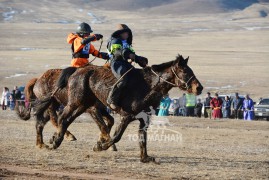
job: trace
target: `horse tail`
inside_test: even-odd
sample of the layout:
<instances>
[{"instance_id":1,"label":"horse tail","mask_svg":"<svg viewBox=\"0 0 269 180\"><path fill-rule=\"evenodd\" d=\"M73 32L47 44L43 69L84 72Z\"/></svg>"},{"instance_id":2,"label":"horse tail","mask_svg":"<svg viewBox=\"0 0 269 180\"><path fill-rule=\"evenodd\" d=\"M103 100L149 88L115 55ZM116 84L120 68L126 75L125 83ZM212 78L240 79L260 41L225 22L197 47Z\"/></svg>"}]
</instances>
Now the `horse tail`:
<instances>
[{"instance_id":1,"label":"horse tail","mask_svg":"<svg viewBox=\"0 0 269 180\"><path fill-rule=\"evenodd\" d=\"M21 120L25 120L26 121L30 119L31 115L31 101L36 99L36 97L33 91L34 86L38 78L33 78L27 83L24 90L25 98L25 103L21 103L19 106L19 103L16 103L15 109L16 113Z\"/></svg>"},{"instance_id":2,"label":"horse tail","mask_svg":"<svg viewBox=\"0 0 269 180\"><path fill-rule=\"evenodd\" d=\"M44 121L42 120L49 118L45 116L44 117L45 112L54 101L56 101L55 97L52 95L50 95L44 98L44 99L39 101L35 106L35 115L37 119L38 120Z\"/></svg>"}]
</instances>

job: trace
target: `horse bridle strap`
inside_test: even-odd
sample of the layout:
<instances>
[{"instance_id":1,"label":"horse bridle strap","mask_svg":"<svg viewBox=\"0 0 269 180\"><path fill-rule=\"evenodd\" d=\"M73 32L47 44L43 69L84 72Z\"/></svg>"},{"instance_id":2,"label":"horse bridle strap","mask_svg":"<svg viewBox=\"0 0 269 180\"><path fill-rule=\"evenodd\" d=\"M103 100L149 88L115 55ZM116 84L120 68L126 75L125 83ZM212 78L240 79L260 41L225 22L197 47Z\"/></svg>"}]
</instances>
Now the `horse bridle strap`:
<instances>
[{"instance_id":1,"label":"horse bridle strap","mask_svg":"<svg viewBox=\"0 0 269 180\"><path fill-rule=\"evenodd\" d=\"M194 75L190 78L188 78L190 79L186 82L179 78L174 69L172 67L171 69L173 73L176 77L181 83L185 84L187 90L189 86L188 84L195 76ZM174 83L170 82L163 78L161 78L163 77L159 75L151 68L152 73L153 73L157 76L162 80L167 83L175 87L179 86L178 85Z\"/></svg>"},{"instance_id":2,"label":"horse bridle strap","mask_svg":"<svg viewBox=\"0 0 269 180\"><path fill-rule=\"evenodd\" d=\"M185 84L186 89L190 88L189 87L188 83L195 77L194 75L190 77L188 81L186 82L179 78L177 74L176 73L173 68L172 69L171 67L172 71L176 77L181 83Z\"/></svg>"},{"instance_id":3,"label":"horse bridle strap","mask_svg":"<svg viewBox=\"0 0 269 180\"><path fill-rule=\"evenodd\" d=\"M159 75L151 68L152 73L159 77L160 79L169 84L176 87L177 85L174 83L168 81L163 78Z\"/></svg>"}]
</instances>

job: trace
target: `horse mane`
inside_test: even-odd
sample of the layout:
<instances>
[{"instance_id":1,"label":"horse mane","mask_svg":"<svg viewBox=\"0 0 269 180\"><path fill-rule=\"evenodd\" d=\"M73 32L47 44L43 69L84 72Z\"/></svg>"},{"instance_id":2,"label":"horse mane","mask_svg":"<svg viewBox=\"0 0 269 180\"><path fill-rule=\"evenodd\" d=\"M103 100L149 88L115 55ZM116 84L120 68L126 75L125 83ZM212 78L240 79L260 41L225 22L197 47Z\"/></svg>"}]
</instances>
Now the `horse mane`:
<instances>
[{"instance_id":1,"label":"horse mane","mask_svg":"<svg viewBox=\"0 0 269 180\"><path fill-rule=\"evenodd\" d=\"M152 65L151 68L155 71L160 71L170 67L178 63L181 59L182 58L183 58L182 56L178 54L178 55L175 60L174 60L160 64Z\"/></svg>"}]
</instances>

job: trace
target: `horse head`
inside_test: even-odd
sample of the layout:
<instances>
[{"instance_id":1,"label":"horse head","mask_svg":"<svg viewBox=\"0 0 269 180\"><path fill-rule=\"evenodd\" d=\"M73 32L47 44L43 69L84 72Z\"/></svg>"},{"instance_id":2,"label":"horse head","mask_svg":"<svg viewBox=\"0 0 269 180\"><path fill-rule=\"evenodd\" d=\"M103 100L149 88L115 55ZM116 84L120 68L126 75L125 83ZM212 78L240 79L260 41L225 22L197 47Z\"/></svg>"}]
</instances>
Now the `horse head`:
<instances>
[{"instance_id":1,"label":"horse head","mask_svg":"<svg viewBox=\"0 0 269 180\"><path fill-rule=\"evenodd\" d=\"M174 75L174 81L177 86L182 90L187 91L196 95L200 95L202 93L203 87L199 81L196 77L192 70L188 65L188 63L189 57L188 57L185 59L180 55L179 54L174 62L174 64L171 68L171 70Z\"/></svg>"}]
</instances>

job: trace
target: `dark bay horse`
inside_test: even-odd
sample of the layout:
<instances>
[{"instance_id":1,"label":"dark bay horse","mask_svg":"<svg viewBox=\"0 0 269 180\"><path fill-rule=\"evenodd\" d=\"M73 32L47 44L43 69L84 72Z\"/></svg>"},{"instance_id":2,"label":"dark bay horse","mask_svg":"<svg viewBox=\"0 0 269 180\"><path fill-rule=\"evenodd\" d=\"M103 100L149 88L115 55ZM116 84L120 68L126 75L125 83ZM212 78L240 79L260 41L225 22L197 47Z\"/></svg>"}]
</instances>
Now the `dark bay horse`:
<instances>
[{"instance_id":1,"label":"dark bay horse","mask_svg":"<svg viewBox=\"0 0 269 180\"><path fill-rule=\"evenodd\" d=\"M174 87L177 87L184 91L188 91L197 95L201 94L203 88L191 69L187 64L188 60L179 55L175 60L165 63L148 67L144 69L135 69L129 72L129 82L121 96L120 106L121 108L118 112L121 116L121 121L116 129L113 137L108 141L101 144L101 148L105 150L119 141L128 125L132 121L136 120L135 116L143 110L147 111L150 106L157 108L163 95L167 94L170 89ZM53 148L58 148L62 141L65 133L69 125L82 113L89 107L94 105L95 101L99 100L104 104L106 104L106 100L110 90L117 80L112 73L110 69L95 66L95 68L83 68L75 72L70 78L68 82L68 102L58 120L58 133L53 143ZM148 156L147 151L147 131L148 123L142 119L138 119L140 123L138 133L140 138L139 142L140 146L140 157L141 162L146 162L155 161L155 158ZM43 109L52 103L55 97L52 97L41 102L37 109L37 114L43 113Z\"/></svg>"},{"instance_id":2,"label":"dark bay horse","mask_svg":"<svg viewBox=\"0 0 269 180\"><path fill-rule=\"evenodd\" d=\"M41 99L53 93L56 88L56 84L62 69L50 69L38 78L33 78L26 84L24 92L25 94L26 107L16 107L16 111L20 119L25 120L29 120L31 116L31 109L35 103L32 104L31 102ZM58 116L56 111L61 104L66 105L67 103L67 92L66 88L64 88L55 94L56 98L56 101L52 102L50 106L46 109L45 113L41 116L37 116L36 127L37 138L36 141L36 146L40 148L46 148L50 147L43 142L43 130L46 123L50 120L54 127L58 128L58 121L57 123ZM114 123L114 118L106 111L106 107L101 103L97 101L93 107L87 109L86 112L89 113L97 124L101 132L100 137L97 143L103 142L112 127ZM76 139L74 135L67 130L65 133L65 138L71 141ZM95 146L94 150L100 150L95 148L99 146ZM114 145L113 149L116 150L116 148ZM103 121L104 119L107 123L107 124Z\"/></svg>"}]
</instances>

